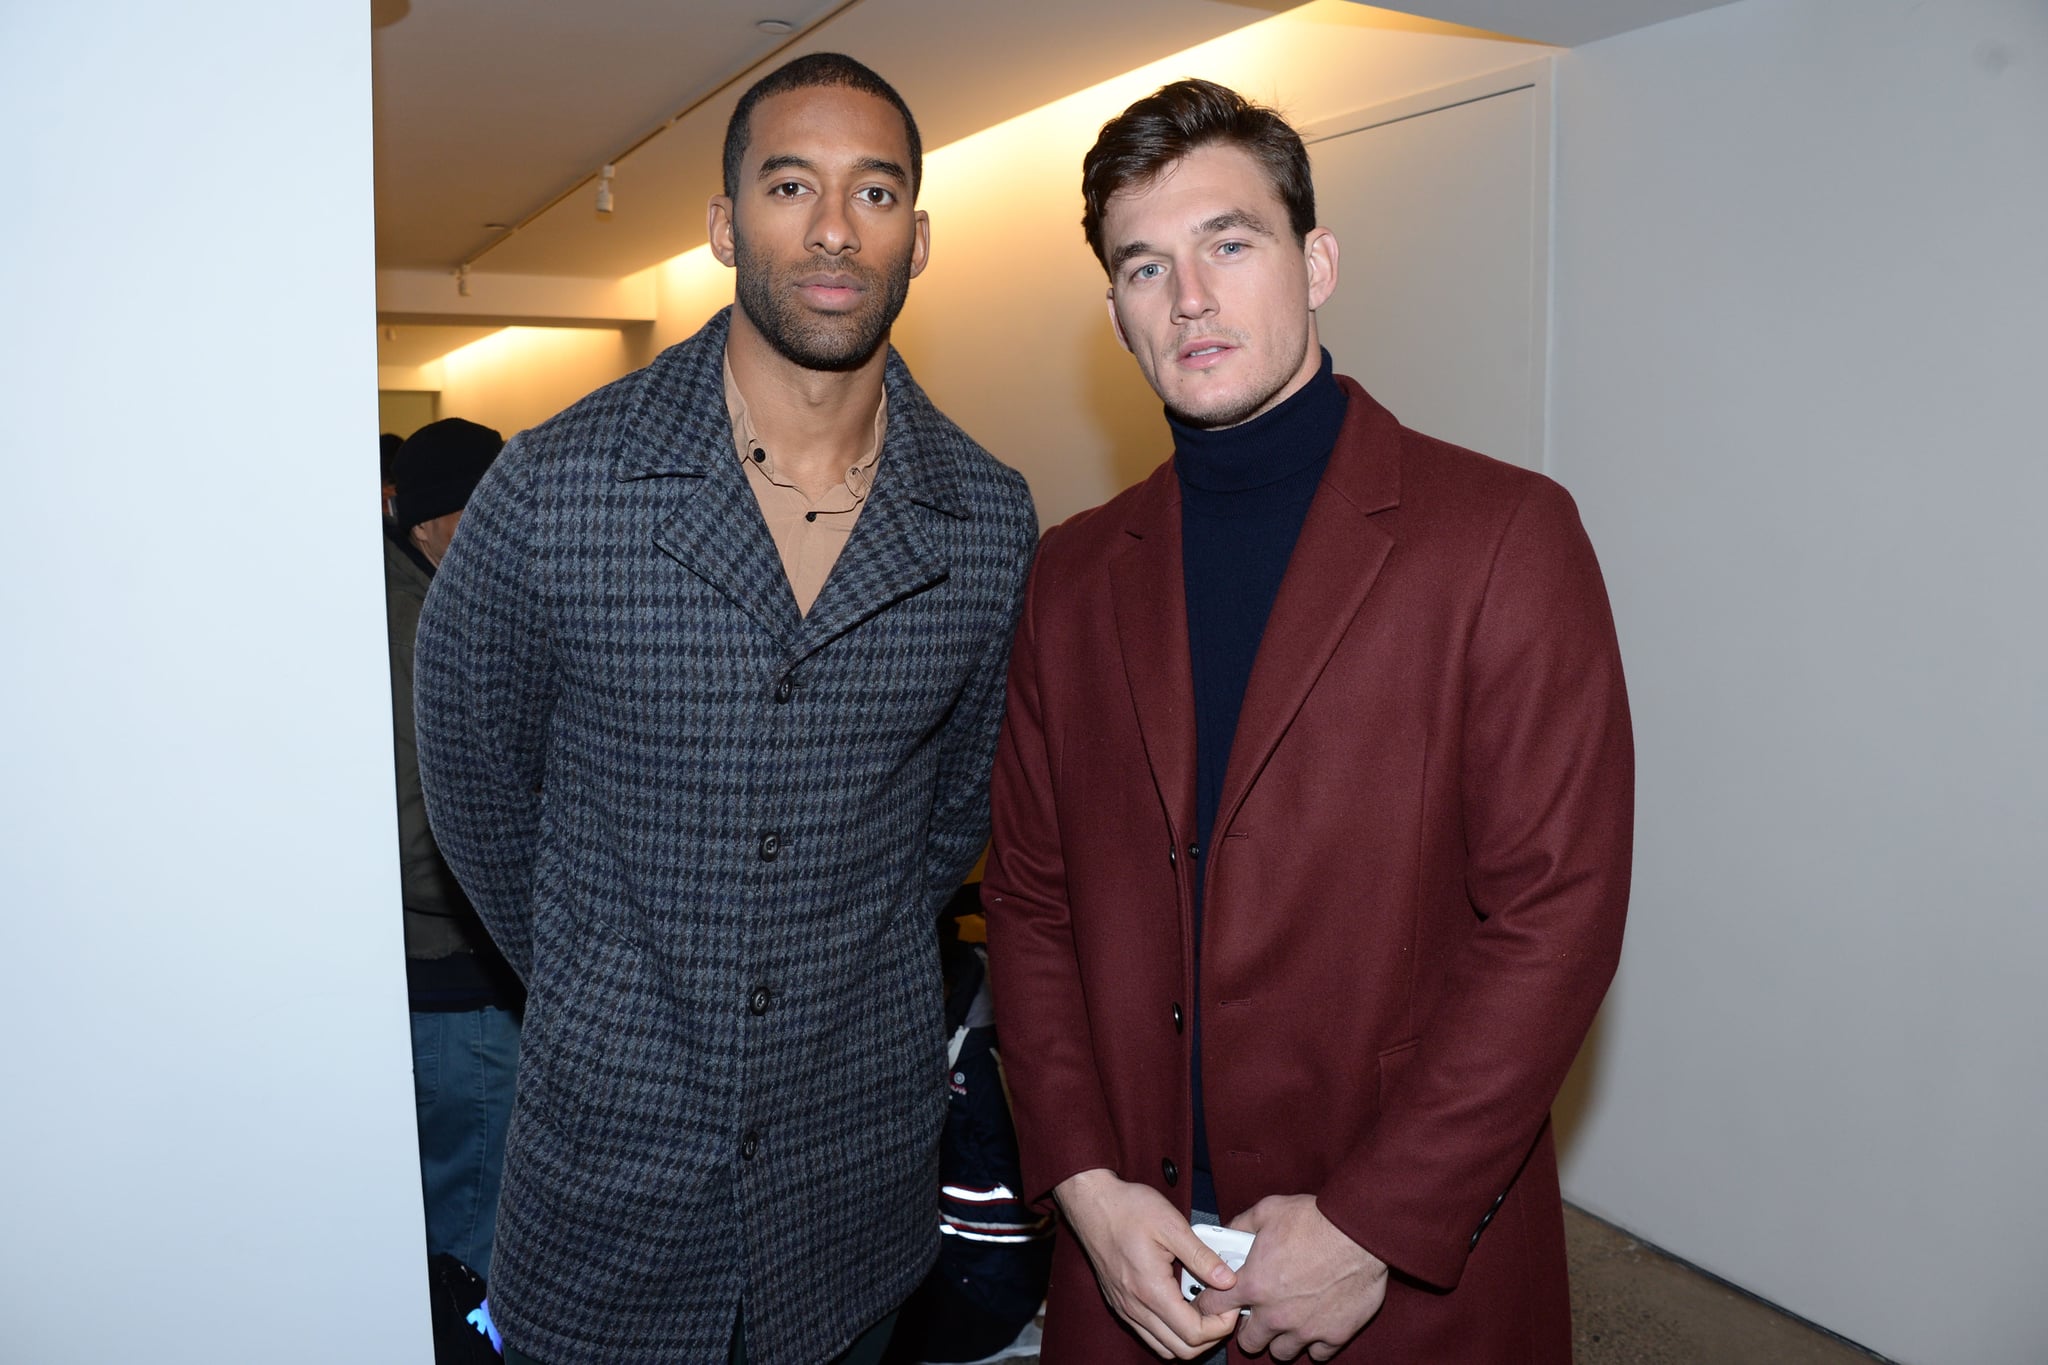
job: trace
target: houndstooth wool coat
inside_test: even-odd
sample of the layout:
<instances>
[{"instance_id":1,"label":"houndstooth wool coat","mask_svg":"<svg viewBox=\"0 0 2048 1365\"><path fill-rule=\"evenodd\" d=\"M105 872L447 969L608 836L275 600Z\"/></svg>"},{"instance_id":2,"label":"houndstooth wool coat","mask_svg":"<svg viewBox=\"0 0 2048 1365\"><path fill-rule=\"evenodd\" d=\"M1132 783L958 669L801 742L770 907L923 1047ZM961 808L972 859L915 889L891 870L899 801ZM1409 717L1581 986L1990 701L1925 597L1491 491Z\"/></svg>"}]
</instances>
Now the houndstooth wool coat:
<instances>
[{"instance_id":1,"label":"houndstooth wool coat","mask_svg":"<svg viewBox=\"0 0 2048 1365\"><path fill-rule=\"evenodd\" d=\"M695 336L510 443L473 498L429 597L418 634L416 696L420 768L439 844L529 993L494 1253L491 1308L509 1343L551 1365L722 1362L742 1301L754 1365L813 1365L836 1354L914 1288L936 1253L937 1141L945 1106L942 1003L934 918L981 851L1010 640L1038 530L1026 485L935 410L892 349L886 367L889 421L876 481L844 552L808 615L800 614L733 445L720 371L729 318L723 312Z\"/></svg>"}]
</instances>

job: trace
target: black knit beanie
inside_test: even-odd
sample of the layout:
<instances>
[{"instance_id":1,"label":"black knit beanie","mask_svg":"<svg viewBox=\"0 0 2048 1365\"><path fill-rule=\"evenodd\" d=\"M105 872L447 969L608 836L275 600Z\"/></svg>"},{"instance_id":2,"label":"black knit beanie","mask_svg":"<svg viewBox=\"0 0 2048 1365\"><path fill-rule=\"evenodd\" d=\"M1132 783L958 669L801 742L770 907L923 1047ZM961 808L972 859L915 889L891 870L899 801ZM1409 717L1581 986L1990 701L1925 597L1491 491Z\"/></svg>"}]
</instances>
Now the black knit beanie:
<instances>
[{"instance_id":1,"label":"black knit beanie","mask_svg":"<svg viewBox=\"0 0 2048 1365\"><path fill-rule=\"evenodd\" d=\"M503 446L503 439L497 431L461 418L447 418L423 426L402 444L394 462L394 523L403 530L463 509L482 477Z\"/></svg>"}]
</instances>

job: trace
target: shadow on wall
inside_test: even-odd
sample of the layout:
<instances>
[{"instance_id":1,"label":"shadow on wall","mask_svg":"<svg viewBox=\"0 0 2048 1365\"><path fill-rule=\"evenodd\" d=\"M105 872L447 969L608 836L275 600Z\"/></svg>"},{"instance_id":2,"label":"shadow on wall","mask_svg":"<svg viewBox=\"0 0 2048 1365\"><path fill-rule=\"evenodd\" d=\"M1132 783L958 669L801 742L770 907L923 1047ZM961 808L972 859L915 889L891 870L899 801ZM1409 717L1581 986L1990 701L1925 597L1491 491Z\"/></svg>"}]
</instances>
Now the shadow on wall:
<instances>
[{"instance_id":1,"label":"shadow on wall","mask_svg":"<svg viewBox=\"0 0 2048 1365\"><path fill-rule=\"evenodd\" d=\"M1145 381L1133 358L1117 341L1105 314L1097 312L1089 318L1080 341L1084 378L1082 389L1083 415L1102 433L1113 488L1119 491L1145 478L1171 451L1171 440L1158 399Z\"/></svg>"},{"instance_id":2,"label":"shadow on wall","mask_svg":"<svg viewBox=\"0 0 2048 1365\"><path fill-rule=\"evenodd\" d=\"M1594 1019L1577 1058L1564 1083L1552 1108L1552 1126L1561 1167L1566 1163L1570 1149L1594 1105L1601 1083L1601 1072L1605 1051L1605 1010Z\"/></svg>"}]
</instances>

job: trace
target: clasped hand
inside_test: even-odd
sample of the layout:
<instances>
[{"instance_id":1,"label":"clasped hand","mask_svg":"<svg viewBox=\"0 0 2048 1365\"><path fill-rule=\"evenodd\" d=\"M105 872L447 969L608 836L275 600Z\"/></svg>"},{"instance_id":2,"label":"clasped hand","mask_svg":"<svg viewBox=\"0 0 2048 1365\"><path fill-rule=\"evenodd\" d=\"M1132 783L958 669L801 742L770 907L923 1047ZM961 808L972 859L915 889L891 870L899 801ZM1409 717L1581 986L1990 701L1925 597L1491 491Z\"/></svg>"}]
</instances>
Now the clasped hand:
<instances>
[{"instance_id":1,"label":"clasped hand","mask_svg":"<svg viewBox=\"0 0 2048 1365\"><path fill-rule=\"evenodd\" d=\"M1234 1274L1193 1232L1182 1214L1157 1191L1097 1168L1069 1178L1055 1192L1070 1227L1080 1239L1111 1309L1156 1353L1168 1359L1197 1359L1236 1331L1241 1346L1250 1354L1269 1349L1276 1360L1328 1360L1371 1320L1385 1298L1387 1267L1328 1222L1309 1195L1266 1197L1231 1223L1257 1237L1242 1269ZM1181 1297L1176 1261L1208 1287L1192 1306Z\"/></svg>"},{"instance_id":2,"label":"clasped hand","mask_svg":"<svg viewBox=\"0 0 2048 1365\"><path fill-rule=\"evenodd\" d=\"M1250 1354L1269 1349L1275 1360L1293 1360L1305 1353L1312 1361L1328 1361L1376 1315L1385 1297L1388 1268L1324 1218L1311 1195L1267 1196L1230 1222L1231 1226L1256 1235L1250 1253L1229 1287L1204 1279L1214 1286L1198 1297L1204 1313L1236 1315L1239 1309L1251 1309L1237 1330L1238 1344Z\"/></svg>"},{"instance_id":3,"label":"clasped hand","mask_svg":"<svg viewBox=\"0 0 2048 1365\"><path fill-rule=\"evenodd\" d=\"M1176 1261L1206 1285L1227 1286L1236 1278L1216 1254L1195 1236L1185 1217L1152 1187L1124 1181L1106 1169L1093 1169L1068 1178L1054 1191L1069 1226L1079 1238L1109 1305L1152 1351L1165 1358L1194 1360L1212 1349L1237 1327L1237 1309L1205 1313L1182 1298Z\"/></svg>"}]
</instances>

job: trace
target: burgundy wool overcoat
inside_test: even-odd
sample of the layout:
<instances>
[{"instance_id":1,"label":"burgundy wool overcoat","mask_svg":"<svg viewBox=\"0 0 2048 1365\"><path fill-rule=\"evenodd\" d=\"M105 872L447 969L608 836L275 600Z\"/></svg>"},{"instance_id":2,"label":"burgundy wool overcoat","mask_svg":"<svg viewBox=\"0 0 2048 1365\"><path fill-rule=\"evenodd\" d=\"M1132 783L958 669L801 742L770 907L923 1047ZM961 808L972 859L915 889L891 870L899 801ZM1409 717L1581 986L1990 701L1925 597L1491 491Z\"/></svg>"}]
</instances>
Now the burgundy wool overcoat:
<instances>
[{"instance_id":1,"label":"burgundy wool overcoat","mask_svg":"<svg viewBox=\"0 0 2048 1365\"><path fill-rule=\"evenodd\" d=\"M1347 378L1348 413L1272 609L1245 695L1208 856L1191 858L1196 802L1195 720L1184 597L1179 487L1170 463L1107 504L1058 526L1043 538L1011 664L1007 718L993 779L994 844L985 884L999 1033L1020 1129L1028 1197L1044 1202L1064 1177L1099 1166L1153 1186L1186 1211L1193 1151L1190 1087L1191 1006L1201 1008L1205 1102L1215 1184L1225 1222L1266 1195L1310 1193L1336 1227L1393 1267L1383 1309L1337 1359L1405 1365L1546 1365L1571 1359L1563 1226L1548 1112L1616 967L1628 894L1633 808L1633 747L1618 646L1599 568L1570 496L1549 479L1412 432ZM1056 1256L1043 1348L1047 1365L1114 1365L1153 1358L1109 1311L1078 1243L1064 1235ZM1200 978L1196 980L1191 875L1207 877Z\"/></svg>"}]
</instances>

